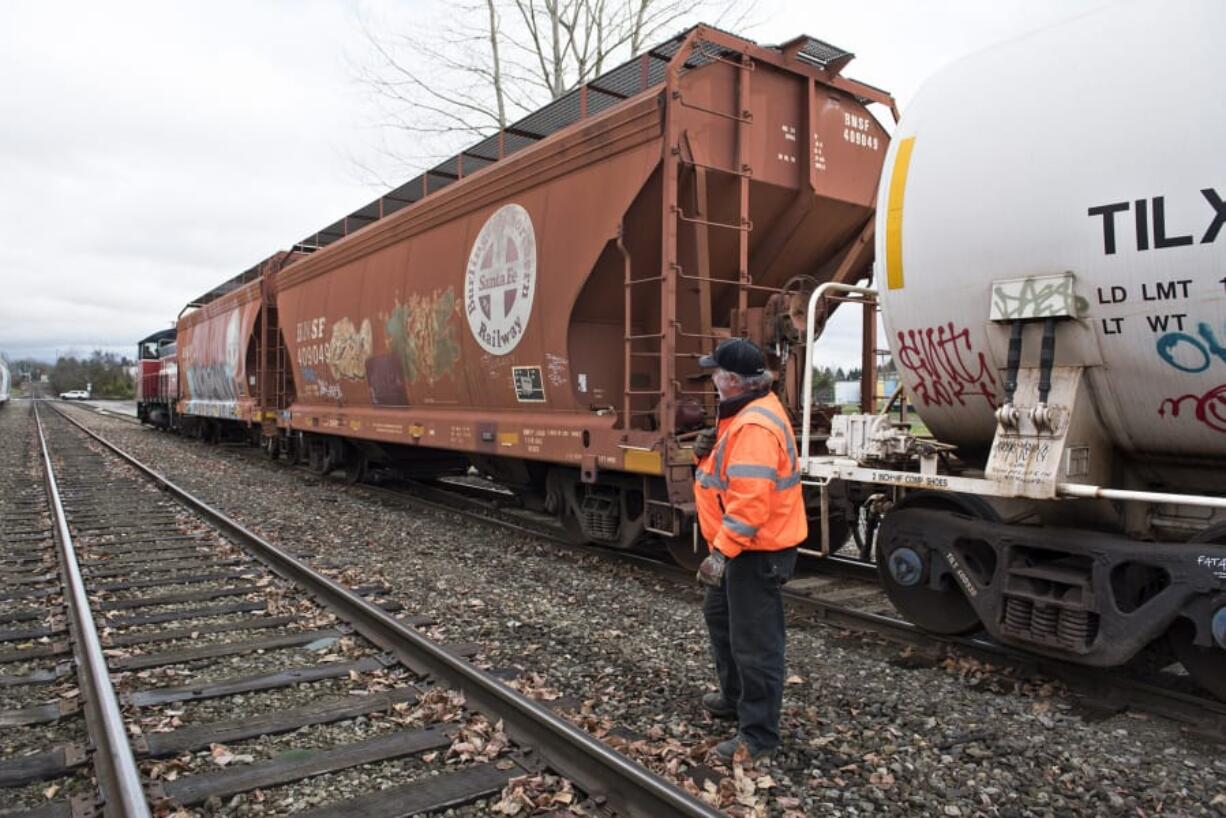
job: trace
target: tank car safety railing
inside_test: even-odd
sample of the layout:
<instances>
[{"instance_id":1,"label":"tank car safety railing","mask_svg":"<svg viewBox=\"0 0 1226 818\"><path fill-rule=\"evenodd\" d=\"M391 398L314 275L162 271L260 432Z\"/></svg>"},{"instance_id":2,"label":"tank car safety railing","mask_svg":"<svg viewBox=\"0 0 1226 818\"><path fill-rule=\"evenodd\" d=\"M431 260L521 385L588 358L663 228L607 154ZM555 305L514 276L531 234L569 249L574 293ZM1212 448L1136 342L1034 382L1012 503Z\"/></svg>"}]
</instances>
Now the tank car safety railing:
<instances>
[{"instance_id":1,"label":"tank car safety railing","mask_svg":"<svg viewBox=\"0 0 1226 818\"><path fill-rule=\"evenodd\" d=\"M74 648L84 693L83 698L92 740L95 744L93 764L105 805L103 814L117 818L150 818L148 804L116 695L109 676L106 660L95 625L79 564L67 522L36 402L35 415L49 499L52 506L55 530L66 587L66 599L76 636Z\"/></svg>"},{"instance_id":2,"label":"tank car safety railing","mask_svg":"<svg viewBox=\"0 0 1226 818\"><path fill-rule=\"evenodd\" d=\"M806 345L805 368L803 383L803 411L801 453L802 470L807 465L810 453L810 438L811 428L813 365L817 339L814 337L816 326L816 308L826 297L836 293L850 295L860 295L863 300L875 302L877 297L876 290L869 288L835 282L826 282L817 287L809 297L806 314Z\"/></svg>"}]
</instances>

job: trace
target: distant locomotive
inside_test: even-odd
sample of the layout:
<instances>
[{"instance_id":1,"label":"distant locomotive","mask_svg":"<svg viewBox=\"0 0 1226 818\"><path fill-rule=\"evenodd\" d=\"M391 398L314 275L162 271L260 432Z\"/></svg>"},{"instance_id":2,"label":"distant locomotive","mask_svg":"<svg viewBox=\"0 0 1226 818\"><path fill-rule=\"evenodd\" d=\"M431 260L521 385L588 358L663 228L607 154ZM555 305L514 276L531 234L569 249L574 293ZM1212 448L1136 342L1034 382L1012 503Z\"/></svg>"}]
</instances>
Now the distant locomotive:
<instances>
[{"instance_id":1,"label":"distant locomotive","mask_svg":"<svg viewBox=\"0 0 1226 818\"><path fill-rule=\"evenodd\" d=\"M135 389L137 416L143 422L158 426L179 428L175 418L177 411L178 381L175 329L166 329L153 334L137 343L137 371Z\"/></svg>"},{"instance_id":2,"label":"distant locomotive","mask_svg":"<svg viewBox=\"0 0 1226 818\"><path fill-rule=\"evenodd\" d=\"M11 373L8 364L3 355L0 355L0 406L5 405L10 398L11 384Z\"/></svg>"}]
</instances>

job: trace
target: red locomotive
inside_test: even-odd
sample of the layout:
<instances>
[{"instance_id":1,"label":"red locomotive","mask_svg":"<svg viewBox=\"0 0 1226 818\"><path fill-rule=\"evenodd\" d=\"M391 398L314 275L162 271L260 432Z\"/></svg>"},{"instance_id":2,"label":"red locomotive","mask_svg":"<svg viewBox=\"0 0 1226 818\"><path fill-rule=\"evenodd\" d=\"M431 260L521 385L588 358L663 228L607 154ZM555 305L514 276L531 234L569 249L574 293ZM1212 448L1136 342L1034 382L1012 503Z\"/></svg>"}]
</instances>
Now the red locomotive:
<instances>
[{"instance_id":1,"label":"red locomotive","mask_svg":"<svg viewBox=\"0 0 1226 818\"><path fill-rule=\"evenodd\" d=\"M172 426L178 397L178 374L176 345L177 329L164 329L138 341L137 355L136 402L138 416L142 422L164 427Z\"/></svg>"}]
</instances>

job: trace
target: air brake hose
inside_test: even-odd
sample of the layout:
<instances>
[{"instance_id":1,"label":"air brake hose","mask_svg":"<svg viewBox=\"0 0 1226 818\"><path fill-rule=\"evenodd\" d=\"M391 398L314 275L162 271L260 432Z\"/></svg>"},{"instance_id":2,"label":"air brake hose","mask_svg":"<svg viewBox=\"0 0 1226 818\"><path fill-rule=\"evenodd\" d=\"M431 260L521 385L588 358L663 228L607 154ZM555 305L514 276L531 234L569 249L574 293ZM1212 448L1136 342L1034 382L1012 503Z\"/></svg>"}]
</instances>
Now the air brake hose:
<instances>
[{"instance_id":1,"label":"air brake hose","mask_svg":"<svg viewBox=\"0 0 1226 818\"><path fill-rule=\"evenodd\" d=\"M1039 405L1046 405L1052 387L1052 374L1055 352L1055 331L1056 325L1054 317L1044 318L1044 324L1040 357Z\"/></svg>"},{"instance_id":2,"label":"air brake hose","mask_svg":"<svg viewBox=\"0 0 1226 818\"><path fill-rule=\"evenodd\" d=\"M1007 369L1005 387L1005 405L1012 405L1017 386L1023 342L1024 323L1020 320L1015 320L1011 325L1011 331L1008 350Z\"/></svg>"}]
</instances>

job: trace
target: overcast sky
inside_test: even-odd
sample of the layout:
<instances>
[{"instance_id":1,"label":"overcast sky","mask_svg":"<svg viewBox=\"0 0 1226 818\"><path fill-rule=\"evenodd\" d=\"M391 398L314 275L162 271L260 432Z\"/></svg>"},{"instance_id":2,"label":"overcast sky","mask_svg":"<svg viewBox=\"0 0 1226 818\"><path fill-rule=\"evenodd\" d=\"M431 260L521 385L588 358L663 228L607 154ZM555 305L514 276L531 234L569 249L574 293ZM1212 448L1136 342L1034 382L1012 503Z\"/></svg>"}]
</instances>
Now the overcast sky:
<instances>
[{"instance_id":1,"label":"overcast sky","mask_svg":"<svg viewBox=\"0 0 1226 818\"><path fill-rule=\"evenodd\" d=\"M359 20L428 21L432 16L426 0L263 0L179 2L62 2L0 3L0 350L12 358L105 348L128 353L138 338L170 324L186 301L381 194L357 168L357 163L378 161L377 112L351 66L365 53ZM927 75L961 55L1105 4L1106 0L963 0L957 2L762 0L752 39L774 43L805 32L857 53L846 74L891 91L904 107Z\"/></svg>"}]
</instances>

